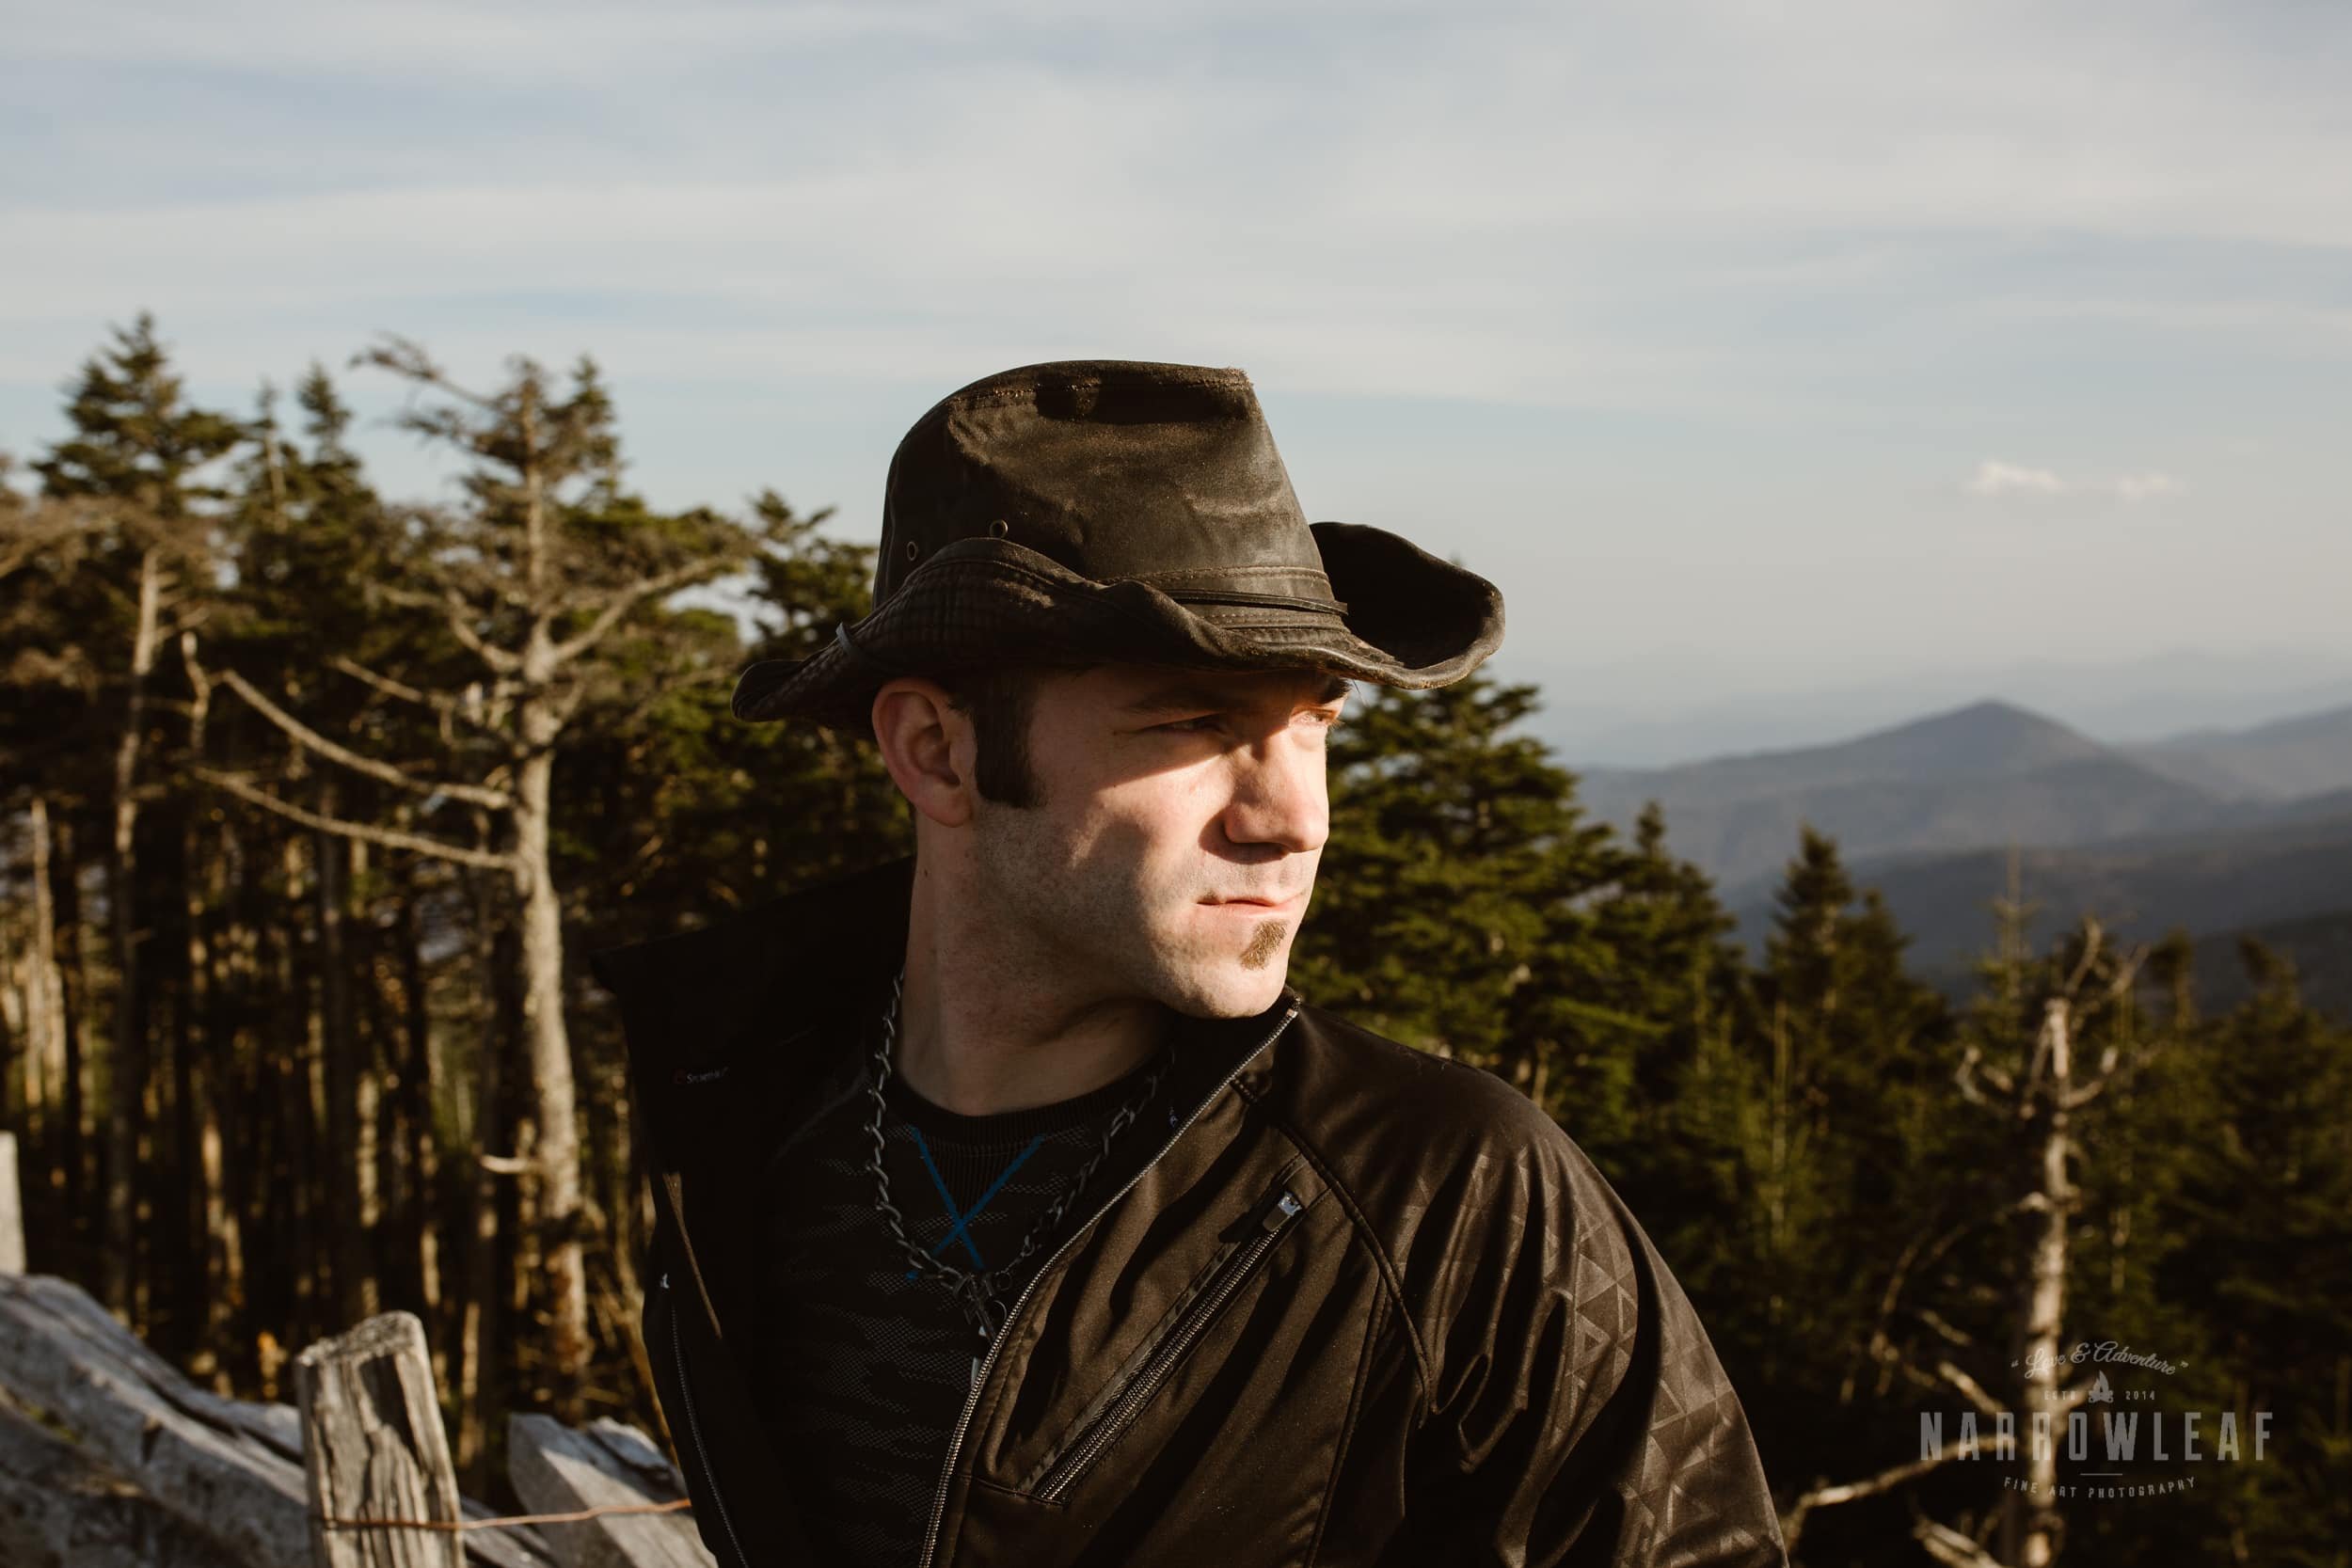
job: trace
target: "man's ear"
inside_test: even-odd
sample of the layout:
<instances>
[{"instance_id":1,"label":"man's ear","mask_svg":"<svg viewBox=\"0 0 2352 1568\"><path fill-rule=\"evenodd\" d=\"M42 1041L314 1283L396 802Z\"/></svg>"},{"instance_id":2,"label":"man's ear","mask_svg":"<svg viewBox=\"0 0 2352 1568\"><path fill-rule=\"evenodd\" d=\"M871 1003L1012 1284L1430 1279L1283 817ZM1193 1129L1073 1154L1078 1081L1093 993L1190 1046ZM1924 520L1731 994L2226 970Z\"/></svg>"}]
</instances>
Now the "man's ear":
<instances>
[{"instance_id":1,"label":"man's ear","mask_svg":"<svg viewBox=\"0 0 2352 1568\"><path fill-rule=\"evenodd\" d=\"M960 826L970 819L974 807L971 777L976 743L969 719L953 707L944 688L923 676L898 676L884 684L877 693L869 718L885 766L911 810L944 826Z\"/></svg>"}]
</instances>

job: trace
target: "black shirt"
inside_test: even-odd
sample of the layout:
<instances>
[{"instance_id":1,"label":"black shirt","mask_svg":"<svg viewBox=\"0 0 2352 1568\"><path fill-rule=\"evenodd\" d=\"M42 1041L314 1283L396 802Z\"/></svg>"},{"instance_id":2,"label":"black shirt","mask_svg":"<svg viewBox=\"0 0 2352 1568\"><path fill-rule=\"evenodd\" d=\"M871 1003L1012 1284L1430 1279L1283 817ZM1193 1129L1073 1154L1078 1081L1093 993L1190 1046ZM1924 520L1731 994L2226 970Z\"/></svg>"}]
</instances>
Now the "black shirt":
<instances>
[{"instance_id":1,"label":"black shirt","mask_svg":"<svg viewBox=\"0 0 2352 1568\"><path fill-rule=\"evenodd\" d=\"M951 1435L970 1392L974 1358L986 1345L947 1285L928 1271L917 1274L878 1207L872 1162L871 1045L844 1050L817 1090L814 1115L771 1156L760 1185L765 1255L757 1270L757 1333L748 1350L749 1370L781 1452L792 1456L795 1500L823 1560L849 1568L907 1568L920 1552ZM904 1230L915 1245L963 1272L1002 1270L1077 1171L1103 1148L1104 1130L1170 1052L1178 1058L1076 1196L1017 1267L1000 1273L995 1290L1000 1318L1063 1241L1099 1209L1174 1128L1184 1042L1176 1036L1165 1053L1094 1091L1051 1105L985 1117L961 1116L926 1101L893 1072L885 1084L884 1167Z\"/></svg>"}]
</instances>

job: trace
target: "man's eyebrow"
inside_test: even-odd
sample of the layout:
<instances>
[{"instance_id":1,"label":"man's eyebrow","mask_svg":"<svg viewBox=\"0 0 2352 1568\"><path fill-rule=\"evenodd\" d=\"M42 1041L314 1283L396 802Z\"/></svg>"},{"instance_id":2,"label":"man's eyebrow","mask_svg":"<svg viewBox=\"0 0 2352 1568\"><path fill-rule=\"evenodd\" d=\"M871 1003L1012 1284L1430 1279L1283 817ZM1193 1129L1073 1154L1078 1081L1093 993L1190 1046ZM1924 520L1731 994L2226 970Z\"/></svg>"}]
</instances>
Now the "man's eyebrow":
<instances>
[{"instance_id":1,"label":"man's eyebrow","mask_svg":"<svg viewBox=\"0 0 2352 1568\"><path fill-rule=\"evenodd\" d=\"M1146 715L1192 709L1228 710L1240 705L1231 690L1192 678L1179 678L1152 687L1123 705L1120 711L1128 715ZM1353 682L1336 674L1327 674L1309 700L1311 705L1328 705L1353 693Z\"/></svg>"},{"instance_id":2,"label":"man's eyebrow","mask_svg":"<svg viewBox=\"0 0 2352 1568\"><path fill-rule=\"evenodd\" d=\"M1326 673L1311 701L1318 705L1328 705L1353 694L1354 683L1349 679L1334 673Z\"/></svg>"}]
</instances>

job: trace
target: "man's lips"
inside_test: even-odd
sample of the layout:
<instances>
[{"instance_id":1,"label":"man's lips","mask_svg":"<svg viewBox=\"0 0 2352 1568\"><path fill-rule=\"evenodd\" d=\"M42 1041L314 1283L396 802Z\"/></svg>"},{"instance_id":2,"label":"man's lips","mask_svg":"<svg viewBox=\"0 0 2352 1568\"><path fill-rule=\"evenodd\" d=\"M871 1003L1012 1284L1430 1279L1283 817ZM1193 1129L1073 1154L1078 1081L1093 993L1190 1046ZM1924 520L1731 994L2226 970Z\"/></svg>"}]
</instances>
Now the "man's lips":
<instances>
[{"instance_id":1,"label":"man's lips","mask_svg":"<svg viewBox=\"0 0 2352 1568\"><path fill-rule=\"evenodd\" d=\"M1209 898L1201 901L1213 907L1232 907L1236 908L1279 910L1288 908L1298 900L1304 895L1295 894L1278 900L1253 896L1230 898Z\"/></svg>"}]
</instances>

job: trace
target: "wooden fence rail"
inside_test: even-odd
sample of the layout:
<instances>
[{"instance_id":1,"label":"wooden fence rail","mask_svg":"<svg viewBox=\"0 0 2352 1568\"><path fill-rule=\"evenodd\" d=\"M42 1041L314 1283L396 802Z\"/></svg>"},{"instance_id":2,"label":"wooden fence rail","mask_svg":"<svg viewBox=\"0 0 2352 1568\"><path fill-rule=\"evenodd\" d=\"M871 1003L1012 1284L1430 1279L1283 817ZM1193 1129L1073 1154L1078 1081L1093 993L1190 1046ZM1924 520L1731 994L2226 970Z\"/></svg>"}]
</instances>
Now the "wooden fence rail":
<instances>
[{"instance_id":1,"label":"wooden fence rail","mask_svg":"<svg viewBox=\"0 0 2352 1568\"><path fill-rule=\"evenodd\" d=\"M509 1475L531 1516L591 1514L560 1522L496 1524L488 1508L459 1497L418 1319L387 1313L304 1351L295 1362L298 1406L229 1400L187 1380L70 1280L21 1273L22 1257L7 1252L12 1152L0 1133L0 1563L46 1568L710 1568L674 1470L651 1437L609 1418L577 1431L540 1416L518 1415L510 1421Z\"/></svg>"}]
</instances>

